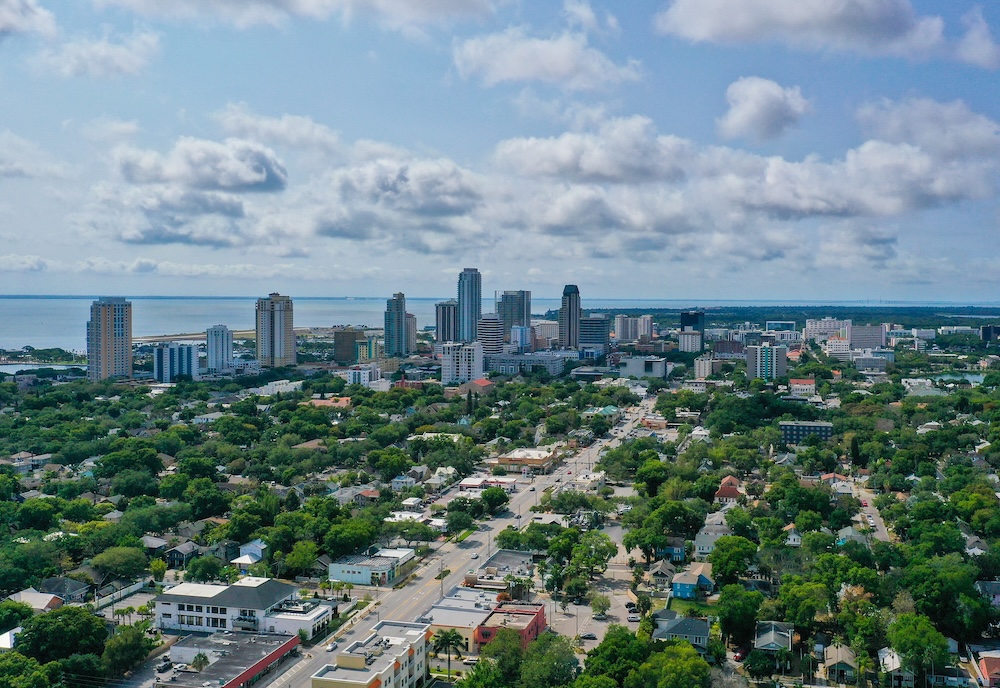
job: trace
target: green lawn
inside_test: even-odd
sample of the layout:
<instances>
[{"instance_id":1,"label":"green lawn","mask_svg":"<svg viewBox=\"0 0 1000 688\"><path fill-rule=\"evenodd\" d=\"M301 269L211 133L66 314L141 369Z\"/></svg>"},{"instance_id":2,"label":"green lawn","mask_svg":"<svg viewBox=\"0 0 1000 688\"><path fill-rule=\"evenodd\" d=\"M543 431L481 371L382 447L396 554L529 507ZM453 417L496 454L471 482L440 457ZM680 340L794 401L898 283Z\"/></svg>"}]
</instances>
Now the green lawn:
<instances>
[{"instance_id":1,"label":"green lawn","mask_svg":"<svg viewBox=\"0 0 1000 688\"><path fill-rule=\"evenodd\" d=\"M677 612L679 616L686 616L690 614L701 616L715 615L714 606L702 601L687 600L671 598L668 608Z\"/></svg>"}]
</instances>

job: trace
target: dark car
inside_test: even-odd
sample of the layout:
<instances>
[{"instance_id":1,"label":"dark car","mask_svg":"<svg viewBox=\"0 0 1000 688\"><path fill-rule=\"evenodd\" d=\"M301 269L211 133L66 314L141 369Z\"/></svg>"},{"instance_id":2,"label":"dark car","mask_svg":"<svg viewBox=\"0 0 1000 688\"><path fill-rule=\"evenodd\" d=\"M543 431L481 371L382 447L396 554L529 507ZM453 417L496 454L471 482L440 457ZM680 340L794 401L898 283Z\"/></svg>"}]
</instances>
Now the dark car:
<instances>
[{"instance_id":1,"label":"dark car","mask_svg":"<svg viewBox=\"0 0 1000 688\"><path fill-rule=\"evenodd\" d=\"M633 610L637 608L637 607L636 603L629 601L625 603L625 605L626 609Z\"/></svg>"},{"instance_id":2,"label":"dark car","mask_svg":"<svg viewBox=\"0 0 1000 688\"><path fill-rule=\"evenodd\" d=\"M581 634L580 638L584 640L597 640L597 635L591 632Z\"/></svg>"}]
</instances>

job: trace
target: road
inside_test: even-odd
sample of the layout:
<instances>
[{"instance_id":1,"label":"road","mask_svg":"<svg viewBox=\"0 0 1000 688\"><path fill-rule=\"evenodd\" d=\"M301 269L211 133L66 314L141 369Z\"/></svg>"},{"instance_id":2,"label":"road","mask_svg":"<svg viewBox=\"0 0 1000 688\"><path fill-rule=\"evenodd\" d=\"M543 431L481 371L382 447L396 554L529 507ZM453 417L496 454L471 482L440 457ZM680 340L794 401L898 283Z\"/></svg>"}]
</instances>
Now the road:
<instances>
[{"instance_id":1,"label":"road","mask_svg":"<svg viewBox=\"0 0 1000 688\"><path fill-rule=\"evenodd\" d=\"M862 507L861 511L865 514L870 514L873 518L874 523L873 534L876 539L885 542L891 542L891 536L878 510L874 505L876 494L860 484L855 484L855 490L859 500L867 503L868 507Z\"/></svg>"},{"instance_id":2,"label":"road","mask_svg":"<svg viewBox=\"0 0 1000 688\"><path fill-rule=\"evenodd\" d=\"M367 637L380 619L412 621L425 614L443 595L462 582L465 572L477 568L495 549L492 542L494 535L512 525L519 527L528 523L531 517L530 507L537 504L539 495L545 488L565 482L583 471L592 470L602 449L619 445L621 439L637 426L643 415L650 412L655 402L654 398L646 400L627 414L616 435L601 439L567 459L550 474L526 480L511 497L507 513L482 523L478 532L461 543L443 542L423 563L409 584L397 590L380 590L377 594L378 604L374 612L359 620L340 635L338 650L355 641ZM551 604L547 613L553 626L562 633L571 634L593 632L602 638L608 622L625 623L624 592L627 588L629 576L628 570L612 571L597 587L612 597L613 605L607 622L594 621L587 606L570 606L564 613ZM325 642L311 649L296 663L278 675L259 682L259 688L272 687L307 688L311 677L323 666L333 661L334 653L325 652ZM435 579L441 569L452 571L442 580ZM588 641L585 646L593 646L596 641ZM548 597L543 595L541 601L546 602Z\"/></svg>"}]
</instances>

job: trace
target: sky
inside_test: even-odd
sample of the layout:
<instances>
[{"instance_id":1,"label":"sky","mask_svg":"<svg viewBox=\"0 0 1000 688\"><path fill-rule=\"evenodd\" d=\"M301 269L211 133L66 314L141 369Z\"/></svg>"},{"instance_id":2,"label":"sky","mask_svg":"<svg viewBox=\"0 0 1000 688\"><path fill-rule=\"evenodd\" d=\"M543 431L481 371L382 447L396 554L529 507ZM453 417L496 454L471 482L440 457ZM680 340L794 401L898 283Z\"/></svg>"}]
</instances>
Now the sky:
<instances>
[{"instance_id":1,"label":"sky","mask_svg":"<svg viewBox=\"0 0 1000 688\"><path fill-rule=\"evenodd\" d=\"M45 294L383 296L400 290L413 297L451 296L463 266L483 271L483 290L528 289L541 298L559 296L563 283L578 283L585 298L995 301L1000 273L1000 125L1000 2L903 0L205 0L0 0L0 294Z\"/></svg>"}]
</instances>

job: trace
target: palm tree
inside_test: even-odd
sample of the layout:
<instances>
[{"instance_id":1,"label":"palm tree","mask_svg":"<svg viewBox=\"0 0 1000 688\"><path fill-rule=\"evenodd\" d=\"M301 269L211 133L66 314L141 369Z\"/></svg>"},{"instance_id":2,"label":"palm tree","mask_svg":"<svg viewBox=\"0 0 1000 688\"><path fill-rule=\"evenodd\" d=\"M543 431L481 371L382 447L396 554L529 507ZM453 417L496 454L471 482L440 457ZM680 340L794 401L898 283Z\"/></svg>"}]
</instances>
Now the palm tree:
<instances>
[{"instance_id":1,"label":"palm tree","mask_svg":"<svg viewBox=\"0 0 1000 688\"><path fill-rule=\"evenodd\" d=\"M458 659L462 657L460 648L464 647L464 640L460 633L454 629L446 629L438 632L433 638L433 651L436 656L443 652L447 653L447 668L448 680L450 681L451 662L453 652Z\"/></svg>"}]
</instances>

